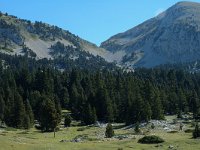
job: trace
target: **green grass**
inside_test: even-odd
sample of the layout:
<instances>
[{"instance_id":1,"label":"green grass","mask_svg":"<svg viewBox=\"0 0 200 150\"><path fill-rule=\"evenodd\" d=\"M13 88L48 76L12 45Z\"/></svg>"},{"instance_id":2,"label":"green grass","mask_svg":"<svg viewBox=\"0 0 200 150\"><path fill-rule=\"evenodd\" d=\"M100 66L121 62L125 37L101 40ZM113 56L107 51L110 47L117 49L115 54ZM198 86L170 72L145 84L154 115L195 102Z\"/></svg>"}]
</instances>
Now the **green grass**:
<instances>
[{"instance_id":1,"label":"green grass","mask_svg":"<svg viewBox=\"0 0 200 150\"><path fill-rule=\"evenodd\" d=\"M141 135L135 135L135 139L120 140L114 139L111 140L107 139L103 141L98 140L96 134L100 132L104 132L105 129L94 127L87 128L86 130L81 131L77 131L78 127L72 127L70 128L66 128L56 133L56 138L53 137L53 133L42 133L34 129L29 130L31 131L19 130L8 130L0 133L0 150L28 150L26 149L33 150L95 150L116 150L119 148L123 148L123 150L132 150L130 149L139 150L149 150L168 149L169 145L173 145L176 148L182 150L200 149L200 140L196 140L191 138L192 137L191 133L184 133L184 131L172 134L162 131L154 131L149 134L154 134L159 136L167 142L162 143L162 147L156 147L157 144L139 144L137 140L143 136ZM64 143L59 142L62 140L71 140L80 135L87 135L89 140L79 143L68 142ZM115 130L115 135L126 134L132 134L133 130L126 130L119 129Z\"/></svg>"},{"instance_id":2,"label":"green grass","mask_svg":"<svg viewBox=\"0 0 200 150\"><path fill-rule=\"evenodd\" d=\"M133 137L130 139L125 139L121 140L115 139L106 139L106 138L102 140L98 139L98 135L105 132L105 128L92 127L84 126L75 126L68 128L61 129L60 131L56 132L56 137L54 138L52 133L43 133L35 129L28 130L18 130L11 128L4 129L4 131L0 131L0 150L118 150L120 147L124 150L168 150L169 145L173 145L175 149L180 150L196 150L200 149L200 139L192 139L192 133L185 133L184 131L180 131L173 133L167 133L167 131L157 130L151 130L147 135L156 135L164 139L166 142L159 144L141 144L137 141L144 136L142 135L134 135L134 129L126 130L123 129L124 125L120 123L118 126L114 126L115 135L130 135ZM78 143L70 142L59 142L62 140L70 141L76 137L83 137L83 136L88 138L82 142ZM167 116L166 119L169 120L173 120L176 116ZM186 125L186 129L192 129L190 124ZM73 126L79 124L79 122L73 122ZM63 113L71 113L64 109ZM144 131L148 129L143 129Z\"/></svg>"}]
</instances>

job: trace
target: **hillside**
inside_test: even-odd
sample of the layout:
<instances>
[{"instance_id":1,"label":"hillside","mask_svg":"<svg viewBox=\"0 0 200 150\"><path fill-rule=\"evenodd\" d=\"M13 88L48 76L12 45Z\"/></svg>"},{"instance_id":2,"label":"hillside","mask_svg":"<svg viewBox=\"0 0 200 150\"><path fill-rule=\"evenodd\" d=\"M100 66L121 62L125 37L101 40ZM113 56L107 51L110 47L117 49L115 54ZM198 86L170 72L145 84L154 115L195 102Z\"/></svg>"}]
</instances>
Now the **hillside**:
<instances>
[{"instance_id":1,"label":"hillside","mask_svg":"<svg viewBox=\"0 0 200 150\"><path fill-rule=\"evenodd\" d=\"M121 58L118 62L125 65L132 66L153 67L161 64L176 63L194 61L199 59L200 53L199 46L200 48L200 4L192 2L179 2L154 18L150 19L139 25L123 33L117 34L101 44L101 47L106 49L114 53L122 53Z\"/></svg>"},{"instance_id":2,"label":"hillside","mask_svg":"<svg viewBox=\"0 0 200 150\"><path fill-rule=\"evenodd\" d=\"M66 69L67 67L71 66L88 69L89 68L93 68L102 69L106 67L113 67L114 65L107 62L102 56L106 55L108 52L101 48L98 48L96 45L84 40L68 31L62 29L56 26L52 26L48 24L36 21L34 24L30 21L17 18L17 17L6 14L0 13L0 52L5 53L11 55L25 55L31 58L40 59L44 59L44 58L53 60L56 62L56 66L58 66L62 69Z\"/></svg>"}]
</instances>

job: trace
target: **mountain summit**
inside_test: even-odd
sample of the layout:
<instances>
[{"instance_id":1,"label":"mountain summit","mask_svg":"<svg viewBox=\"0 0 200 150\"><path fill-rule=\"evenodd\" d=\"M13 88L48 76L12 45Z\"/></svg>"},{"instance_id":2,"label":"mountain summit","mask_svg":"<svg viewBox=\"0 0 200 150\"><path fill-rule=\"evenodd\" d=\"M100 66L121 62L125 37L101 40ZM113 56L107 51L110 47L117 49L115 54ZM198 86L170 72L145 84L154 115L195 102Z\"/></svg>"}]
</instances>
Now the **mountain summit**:
<instances>
[{"instance_id":1,"label":"mountain summit","mask_svg":"<svg viewBox=\"0 0 200 150\"><path fill-rule=\"evenodd\" d=\"M128 66L134 66L151 67L162 64L172 63L176 63L192 61L196 60L200 58L200 3L188 2L179 2L154 18L150 19L139 25L123 33L117 34L101 44L101 47L106 49L114 53L122 53L119 63L124 64Z\"/></svg>"}]
</instances>

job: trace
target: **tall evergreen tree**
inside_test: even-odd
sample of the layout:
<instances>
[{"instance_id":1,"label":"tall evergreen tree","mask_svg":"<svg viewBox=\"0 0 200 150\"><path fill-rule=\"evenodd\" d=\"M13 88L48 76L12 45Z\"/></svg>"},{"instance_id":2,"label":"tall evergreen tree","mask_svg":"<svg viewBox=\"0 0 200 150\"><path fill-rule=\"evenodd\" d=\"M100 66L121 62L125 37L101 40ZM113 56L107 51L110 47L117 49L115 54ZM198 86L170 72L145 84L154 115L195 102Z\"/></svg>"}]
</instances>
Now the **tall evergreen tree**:
<instances>
[{"instance_id":1,"label":"tall evergreen tree","mask_svg":"<svg viewBox=\"0 0 200 150\"><path fill-rule=\"evenodd\" d=\"M161 120L159 119L164 119L163 109L162 106L159 95L156 95L155 100L154 98L154 103L152 107L152 119L156 119Z\"/></svg>"},{"instance_id":2,"label":"tall evergreen tree","mask_svg":"<svg viewBox=\"0 0 200 150\"><path fill-rule=\"evenodd\" d=\"M5 103L1 95L0 96L0 121L3 122L4 120L5 107Z\"/></svg>"},{"instance_id":3,"label":"tall evergreen tree","mask_svg":"<svg viewBox=\"0 0 200 150\"><path fill-rule=\"evenodd\" d=\"M42 131L54 131L57 126L59 123L60 117L58 113L57 112L54 101L52 100L51 100L45 96L43 96L43 101L40 107L40 112L39 121Z\"/></svg>"},{"instance_id":4,"label":"tall evergreen tree","mask_svg":"<svg viewBox=\"0 0 200 150\"><path fill-rule=\"evenodd\" d=\"M83 118L83 122L87 125L94 124L97 120L97 118L95 108L92 108L90 104L87 104L85 110L84 111Z\"/></svg>"},{"instance_id":5,"label":"tall evergreen tree","mask_svg":"<svg viewBox=\"0 0 200 150\"><path fill-rule=\"evenodd\" d=\"M23 128L24 126L24 120L26 116L25 106L24 105L22 97L20 96L18 92L15 92L15 97L14 95L15 100L14 107L11 115L12 115L13 124L10 126L13 126L17 128Z\"/></svg>"},{"instance_id":6,"label":"tall evergreen tree","mask_svg":"<svg viewBox=\"0 0 200 150\"><path fill-rule=\"evenodd\" d=\"M71 116L70 116L68 113L65 117L64 123L65 127L70 127L72 120Z\"/></svg>"},{"instance_id":7,"label":"tall evergreen tree","mask_svg":"<svg viewBox=\"0 0 200 150\"><path fill-rule=\"evenodd\" d=\"M29 124L28 122L26 128L29 128L33 126L34 122L34 115L32 109L32 108L28 99L26 99L25 103L26 117L25 115L26 119L25 117L26 121L29 121Z\"/></svg>"},{"instance_id":8,"label":"tall evergreen tree","mask_svg":"<svg viewBox=\"0 0 200 150\"><path fill-rule=\"evenodd\" d=\"M200 104L199 99L196 92L194 91L193 90L190 100L191 110L193 113L193 117L196 118L199 116L200 112Z\"/></svg>"}]
</instances>

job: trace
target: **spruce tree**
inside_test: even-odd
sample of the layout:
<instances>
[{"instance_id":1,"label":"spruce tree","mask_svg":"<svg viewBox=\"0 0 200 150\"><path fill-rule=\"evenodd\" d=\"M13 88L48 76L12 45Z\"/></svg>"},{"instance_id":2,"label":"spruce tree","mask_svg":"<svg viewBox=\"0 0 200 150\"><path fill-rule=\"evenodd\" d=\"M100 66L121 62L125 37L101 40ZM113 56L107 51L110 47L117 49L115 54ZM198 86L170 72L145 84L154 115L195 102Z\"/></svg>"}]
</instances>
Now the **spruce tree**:
<instances>
[{"instance_id":1,"label":"spruce tree","mask_svg":"<svg viewBox=\"0 0 200 150\"><path fill-rule=\"evenodd\" d=\"M193 132L193 138L199 138L200 136L200 131L198 123L196 123L195 128L195 130Z\"/></svg>"},{"instance_id":2,"label":"spruce tree","mask_svg":"<svg viewBox=\"0 0 200 150\"><path fill-rule=\"evenodd\" d=\"M106 129L105 134L106 138L112 138L114 135L114 131L111 123L108 123Z\"/></svg>"},{"instance_id":3,"label":"spruce tree","mask_svg":"<svg viewBox=\"0 0 200 150\"><path fill-rule=\"evenodd\" d=\"M24 106L22 97L20 96L18 92L15 92L15 104L12 112L13 118L12 116L13 122L14 123L10 126L13 126L17 128L23 128L24 126L24 121L26 114L25 110L25 106Z\"/></svg>"},{"instance_id":4,"label":"spruce tree","mask_svg":"<svg viewBox=\"0 0 200 150\"><path fill-rule=\"evenodd\" d=\"M32 126L29 115L25 115L24 121L23 125L25 129L30 129Z\"/></svg>"},{"instance_id":5,"label":"spruce tree","mask_svg":"<svg viewBox=\"0 0 200 150\"><path fill-rule=\"evenodd\" d=\"M139 122L136 122L135 127L134 129L135 133L140 133Z\"/></svg>"},{"instance_id":6,"label":"spruce tree","mask_svg":"<svg viewBox=\"0 0 200 150\"><path fill-rule=\"evenodd\" d=\"M150 105L148 101L144 103L146 104L145 105L143 109L143 113L144 117L143 115L144 121L146 121L147 122L151 120L152 114L151 106Z\"/></svg>"},{"instance_id":7,"label":"spruce tree","mask_svg":"<svg viewBox=\"0 0 200 150\"><path fill-rule=\"evenodd\" d=\"M199 99L195 90L194 92L193 90L192 95L190 99L191 106L193 114L193 118L196 119L200 113L200 104Z\"/></svg>"},{"instance_id":8,"label":"spruce tree","mask_svg":"<svg viewBox=\"0 0 200 150\"><path fill-rule=\"evenodd\" d=\"M154 104L152 106L152 119L156 119L159 120L164 119L163 109L162 106L159 95L156 95L154 100Z\"/></svg>"},{"instance_id":9,"label":"spruce tree","mask_svg":"<svg viewBox=\"0 0 200 150\"><path fill-rule=\"evenodd\" d=\"M29 123L27 123L29 126L29 128L33 126L34 122L34 115L32 109L32 108L28 99L25 101L26 118L27 122L29 119Z\"/></svg>"},{"instance_id":10,"label":"spruce tree","mask_svg":"<svg viewBox=\"0 0 200 150\"><path fill-rule=\"evenodd\" d=\"M73 118L78 120L79 118L80 120L80 110L78 108L79 101L80 95L77 88L76 84L72 84L71 86L70 93L70 98L69 105L71 109L73 116Z\"/></svg>"},{"instance_id":11,"label":"spruce tree","mask_svg":"<svg viewBox=\"0 0 200 150\"><path fill-rule=\"evenodd\" d=\"M70 127L72 120L71 116L68 114L65 116L64 125L66 127Z\"/></svg>"},{"instance_id":12,"label":"spruce tree","mask_svg":"<svg viewBox=\"0 0 200 150\"><path fill-rule=\"evenodd\" d=\"M87 105L85 109L84 108L83 122L87 125L94 124L95 123L97 119L95 109L90 106L92 105L88 104Z\"/></svg>"},{"instance_id":13,"label":"spruce tree","mask_svg":"<svg viewBox=\"0 0 200 150\"><path fill-rule=\"evenodd\" d=\"M0 96L0 121L3 122L4 120L5 107L5 103L1 95Z\"/></svg>"},{"instance_id":14,"label":"spruce tree","mask_svg":"<svg viewBox=\"0 0 200 150\"><path fill-rule=\"evenodd\" d=\"M42 131L54 131L58 124L59 124L60 118L59 114L57 112L57 110L56 110L54 101L50 99L45 96L42 97L43 101L40 107L40 112L39 121Z\"/></svg>"},{"instance_id":15,"label":"spruce tree","mask_svg":"<svg viewBox=\"0 0 200 150\"><path fill-rule=\"evenodd\" d=\"M106 121L109 122L113 122L114 120L114 115L112 102L110 98L108 97L110 96L105 95L105 100L106 98L105 102L106 101L105 107L106 105Z\"/></svg>"}]
</instances>

